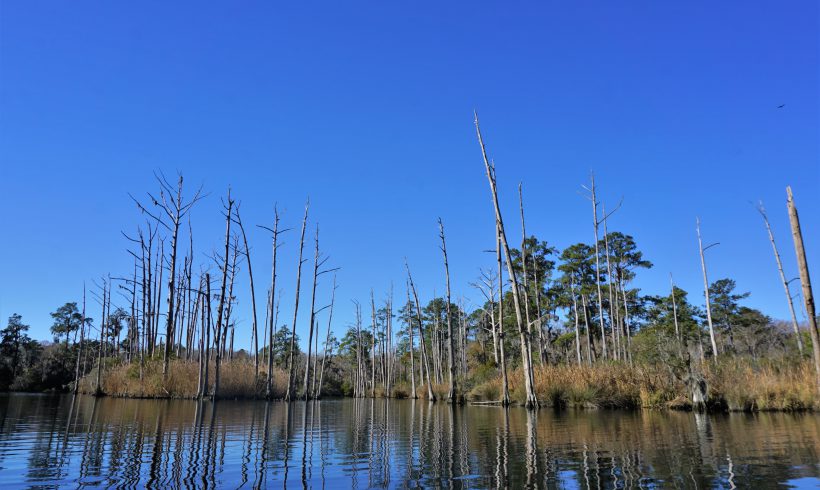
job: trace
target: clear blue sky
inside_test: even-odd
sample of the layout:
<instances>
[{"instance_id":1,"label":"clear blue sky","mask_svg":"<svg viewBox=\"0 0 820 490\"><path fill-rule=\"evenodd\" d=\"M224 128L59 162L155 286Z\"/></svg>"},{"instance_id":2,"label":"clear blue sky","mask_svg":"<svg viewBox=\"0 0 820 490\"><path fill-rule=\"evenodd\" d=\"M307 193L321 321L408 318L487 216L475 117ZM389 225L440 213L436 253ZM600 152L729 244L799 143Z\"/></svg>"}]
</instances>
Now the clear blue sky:
<instances>
[{"instance_id":1,"label":"clear blue sky","mask_svg":"<svg viewBox=\"0 0 820 490\"><path fill-rule=\"evenodd\" d=\"M351 299L366 300L372 286L381 299L393 281L397 301L404 297L403 257L408 257L425 300L445 288L435 220L441 215L447 228L454 294L479 300L469 284L493 258L481 251L493 245L492 207L472 123L472 109L478 109L490 152L497 164L502 203L514 241L518 240L516 185L523 179L529 231L559 247L592 239L591 210L579 191L594 169L604 201L613 205L624 195L624 205L609 228L632 234L656 267L640 275L637 285L647 293L666 293L669 273L698 301L702 296L694 223L701 216L705 241L722 243L708 253L711 279L732 276L751 296L746 303L782 319L788 314L764 228L750 201L765 200L789 275L797 275L785 208L785 185L792 184L803 222L816 289L820 289L820 13L816 2L539 2L535 3L349 2L273 4L266 2L6 2L0 4L0 230L0 318L20 312L36 338L49 338L50 312L66 301L79 301L83 284L109 272L123 275L133 267L120 231L132 231L141 219L127 195L156 189L151 171L182 172L191 187L201 184L212 194L192 214L198 260L219 245L224 231L218 201L230 183L249 224L270 224L275 201L285 210L284 226L298 226L304 200L311 196L311 223L320 222L322 245L339 271L337 331L351 319ZM283 319L291 318L297 234L292 231L282 252ZM253 229L254 265L261 297L268 281L269 249L267 234ZM245 271L238 280L240 328L250 324ZM328 301L329 280L319 290L321 304ZM307 300L297 329L305 336Z\"/></svg>"}]
</instances>

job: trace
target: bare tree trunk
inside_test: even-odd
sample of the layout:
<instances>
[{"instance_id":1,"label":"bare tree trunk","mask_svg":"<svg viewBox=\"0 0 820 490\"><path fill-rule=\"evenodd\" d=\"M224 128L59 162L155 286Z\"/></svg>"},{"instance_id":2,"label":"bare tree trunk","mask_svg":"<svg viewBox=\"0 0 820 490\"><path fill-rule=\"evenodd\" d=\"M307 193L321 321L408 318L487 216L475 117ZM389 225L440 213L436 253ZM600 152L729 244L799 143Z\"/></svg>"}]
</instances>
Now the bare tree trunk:
<instances>
[{"instance_id":1,"label":"bare tree trunk","mask_svg":"<svg viewBox=\"0 0 820 490\"><path fill-rule=\"evenodd\" d=\"M508 273L511 283L515 311L521 346L526 396L525 407L530 408L538 408L538 402L534 387L533 369L528 335L521 312L521 301L519 297L519 286L513 266L504 228L503 221L498 200L494 167L490 162L487 156L485 147L480 130L477 115L475 115L475 124L490 187L495 210L496 220L507 265Z\"/></svg>"},{"instance_id":2,"label":"bare tree trunk","mask_svg":"<svg viewBox=\"0 0 820 490\"><path fill-rule=\"evenodd\" d=\"M80 378L80 362L81 360L84 340L84 336L86 320L86 293L85 282L83 288L83 297L81 318L80 331L80 337L75 370L75 381L72 392L77 395Z\"/></svg>"},{"instance_id":3,"label":"bare tree trunk","mask_svg":"<svg viewBox=\"0 0 820 490\"><path fill-rule=\"evenodd\" d=\"M417 399L418 397L416 391L415 363L414 354L414 341L412 319L410 310L408 311L407 318L407 327L409 338L409 346L411 366L410 370L411 382L411 399ZM409 282L406 287L407 291L407 305L411 305Z\"/></svg>"},{"instance_id":4,"label":"bare tree trunk","mask_svg":"<svg viewBox=\"0 0 820 490\"><path fill-rule=\"evenodd\" d=\"M315 237L315 251L314 258L313 279L310 314L310 320L307 355L305 367L305 374L304 378L303 389L305 400L309 399L310 395L309 387L311 362L311 353L313 346L313 338L315 318L315 305L316 291L320 264L319 257L319 227L317 222Z\"/></svg>"},{"instance_id":5,"label":"bare tree trunk","mask_svg":"<svg viewBox=\"0 0 820 490\"><path fill-rule=\"evenodd\" d=\"M605 208L603 208L604 239L607 271L607 287L609 298L609 316L611 325L612 339L612 344L613 356L616 360L620 358L621 351L619 330L616 326L616 323L613 316L613 309L614 301L612 289L612 272L608 239L607 213ZM603 315L603 310L600 314Z\"/></svg>"},{"instance_id":6,"label":"bare tree trunk","mask_svg":"<svg viewBox=\"0 0 820 490\"><path fill-rule=\"evenodd\" d=\"M605 361L608 357L606 335L603 314L603 300L601 287L599 247L599 237L598 232L599 222L597 212L597 199L596 195L594 175L591 175L591 197L593 212L594 235L595 265L598 308L599 323L601 334L602 355Z\"/></svg>"},{"instance_id":7,"label":"bare tree trunk","mask_svg":"<svg viewBox=\"0 0 820 490\"><path fill-rule=\"evenodd\" d=\"M319 377L319 384L315 394L315 398L320 399L323 385L323 375L325 370L325 366L329 352L329 347L331 336L331 326L335 301L336 283L336 276L334 273L333 284L331 295L331 299L328 322L325 345L324 346L323 355Z\"/></svg>"},{"instance_id":8,"label":"bare tree trunk","mask_svg":"<svg viewBox=\"0 0 820 490\"><path fill-rule=\"evenodd\" d=\"M815 307L808 266L799 219L792 193L791 188L787 186L787 204L795 249L801 282L803 295L807 316L809 332L812 340L813 352L816 374L818 391L820 391L820 339L818 335Z\"/></svg>"},{"instance_id":9,"label":"bare tree trunk","mask_svg":"<svg viewBox=\"0 0 820 490\"><path fill-rule=\"evenodd\" d=\"M461 400L457 392L457 386L455 370L455 340L452 325L450 278L445 236L443 222L439 217L440 238L442 243L441 248L443 255L446 280L446 309L447 321L448 339L449 389L447 401L451 403L456 403Z\"/></svg>"},{"instance_id":10,"label":"bare tree trunk","mask_svg":"<svg viewBox=\"0 0 820 490\"><path fill-rule=\"evenodd\" d=\"M107 320L106 313L106 289L108 286L104 279L103 283L102 300L102 310L100 326L100 343L98 351L98 357L96 381L95 396L99 396L102 395L101 382L101 375L103 367L104 334Z\"/></svg>"},{"instance_id":11,"label":"bare tree trunk","mask_svg":"<svg viewBox=\"0 0 820 490\"><path fill-rule=\"evenodd\" d=\"M252 309L252 335L254 342L254 364L255 382L259 374L259 361L258 357L259 353L258 330L257 321L257 312L255 296L255 291L250 253L246 234L241 219L238 204L234 213L238 227L239 225L244 247L244 253L246 260L248 271L250 286Z\"/></svg>"},{"instance_id":12,"label":"bare tree trunk","mask_svg":"<svg viewBox=\"0 0 820 490\"><path fill-rule=\"evenodd\" d=\"M522 267L524 306L525 319L527 327L527 334L528 338L532 343L532 322L530 316L529 283L529 279L527 269L526 233L524 214L523 197L522 183L519 183L518 189L519 193L520 214L521 220L522 232L521 253Z\"/></svg>"},{"instance_id":13,"label":"bare tree trunk","mask_svg":"<svg viewBox=\"0 0 820 490\"><path fill-rule=\"evenodd\" d=\"M374 293L371 288L371 324L372 328L371 351L371 398L375 398L375 380L376 358L376 317L374 297Z\"/></svg>"},{"instance_id":14,"label":"bare tree trunk","mask_svg":"<svg viewBox=\"0 0 820 490\"><path fill-rule=\"evenodd\" d=\"M228 255L230 252L230 241L231 213L234 202L231 198L229 187L227 198L227 202L225 215L226 221L225 247L224 252L222 270L222 277L220 289L220 297L217 309L217 326L216 331L215 374L213 398L217 399L219 395L221 352L219 345L221 336L222 338L223 315L225 307L228 272Z\"/></svg>"},{"instance_id":15,"label":"bare tree trunk","mask_svg":"<svg viewBox=\"0 0 820 490\"><path fill-rule=\"evenodd\" d=\"M301 233L299 251L297 270L296 288L293 320L291 325L292 329L288 357L288 384L285 397L285 401L290 401L295 395L293 386L294 382L293 376L294 374L294 357L293 355L295 343L295 333L299 302L300 291L301 273L303 258L304 239L309 207L309 200L306 204Z\"/></svg>"},{"instance_id":16,"label":"bare tree trunk","mask_svg":"<svg viewBox=\"0 0 820 490\"><path fill-rule=\"evenodd\" d=\"M408 274L408 278L413 295L415 304L416 314L418 325L418 330L421 347L423 370L425 371L426 379L426 384L428 395L428 399L435 402L436 398L432 389L432 382L430 376L430 369L424 340L422 315L417 292L410 272L409 265L405 262Z\"/></svg>"},{"instance_id":17,"label":"bare tree trunk","mask_svg":"<svg viewBox=\"0 0 820 490\"><path fill-rule=\"evenodd\" d=\"M505 338L503 322L503 271L501 249L501 232L497 222L496 224L496 254L498 273L498 284L499 300L498 313L499 317L498 324L500 365L502 377L502 392L501 403L504 407L510 404L509 388L505 350Z\"/></svg>"},{"instance_id":18,"label":"bare tree trunk","mask_svg":"<svg viewBox=\"0 0 820 490\"><path fill-rule=\"evenodd\" d=\"M801 335L800 334L792 297L790 292L789 283L785 276L781 260L765 209L761 201L758 206L758 210L762 216L773 250L780 278L784 288L790 313L792 324L801 358L803 357L804 351Z\"/></svg>"},{"instance_id":19,"label":"bare tree trunk","mask_svg":"<svg viewBox=\"0 0 820 490\"><path fill-rule=\"evenodd\" d=\"M269 295L268 314L268 370L266 388L266 396L269 400L272 396L273 382L273 358L275 327L276 321L274 313L274 297L276 293L276 276L277 256L279 228L279 216L278 209L274 208L274 226L272 230L272 257L271 280L271 286Z\"/></svg>"},{"instance_id":20,"label":"bare tree trunk","mask_svg":"<svg viewBox=\"0 0 820 490\"><path fill-rule=\"evenodd\" d=\"M700 221L698 217L696 220L696 228L698 240L704 286L704 292L706 305L707 319L709 330L711 344L713 351L713 356L717 357L718 351L714 331L712 319L710 297L704 251L715 244L710 245L705 248L703 246L700 230Z\"/></svg>"},{"instance_id":21,"label":"bare tree trunk","mask_svg":"<svg viewBox=\"0 0 820 490\"><path fill-rule=\"evenodd\" d=\"M577 300L575 292L574 285L571 278L570 286L573 302L573 308L575 320L575 343L578 365L582 364L581 350L580 343L580 334L579 329L580 323L578 310L577 305Z\"/></svg>"}]
</instances>

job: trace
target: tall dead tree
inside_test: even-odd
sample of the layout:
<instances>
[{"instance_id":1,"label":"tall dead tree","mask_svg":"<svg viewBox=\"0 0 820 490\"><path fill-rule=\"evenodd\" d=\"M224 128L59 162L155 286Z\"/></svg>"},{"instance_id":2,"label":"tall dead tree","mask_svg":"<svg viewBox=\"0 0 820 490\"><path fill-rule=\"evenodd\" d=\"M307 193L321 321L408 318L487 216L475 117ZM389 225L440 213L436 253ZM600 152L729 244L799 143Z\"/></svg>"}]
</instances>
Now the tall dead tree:
<instances>
[{"instance_id":1,"label":"tall dead tree","mask_svg":"<svg viewBox=\"0 0 820 490\"><path fill-rule=\"evenodd\" d=\"M305 211L302 226L300 240L297 271L295 301L293 319L291 327L291 334L288 357L288 384L285 397L286 402L295 397L293 383L294 385L294 353L296 332L295 332L298 313L302 265L304 262L303 258L304 240L309 208L309 199L305 206Z\"/></svg>"},{"instance_id":2,"label":"tall dead tree","mask_svg":"<svg viewBox=\"0 0 820 490\"><path fill-rule=\"evenodd\" d=\"M150 193L148 195L152 203L161 210L162 214L154 215L149 211L137 200L131 196L141 211L155 219L171 233L171 248L169 266L165 345L163 357L163 377L167 376L168 368L175 330L175 292L177 249L180 225L184 216L189 212L191 208L201 197L201 188L195 194L191 200L185 203L182 195L183 185L183 176L179 174L176 190L173 188L162 173L155 176L160 186L159 200Z\"/></svg>"},{"instance_id":3,"label":"tall dead tree","mask_svg":"<svg viewBox=\"0 0 820 490\"><path fill-rule=\"evenodd\" d=\"M790 291L789 282L786 278L783 268L780 255L777 248L775 240L767 215L766 211L761 200L757 208L763 219L773 250L780 278L783 285L787 300L793 328L795 335L799 352L802 358L804 352L802 340L799 329L794 307L793 299Z\"/></svg>"},{"instance_id":4,"label":"tall dead tree","mask_svg":"<svg viewBox=\"0 0 820 490\"><path fill-rule=\"evenodd\" d=\"M519 192L519 202L522 232L521 253L524 309L524 315L527 327L527 335L532 342L532 321L530 317L530 309L529 286L530 286L527 268L526 233L524 214L523 195L522 183L519 182L518 190ZM539 352L541 350L539 345Z\"/></svg>"},{"instance_id":5,"label":"tall dead tree","mask_svg":"<svg viewBox=\"0 0 820 490\"><path fill-rule=\"evenodd\" d=\"M319 271L328 258L321 258L319 248L319 227L317 222L315 236L315 247L312 291L311 298L310 321L308 342L308 346L303 387L303 395L307 401L310 396L310 392L309 388L310 384L311 354L313 342L313 337L316 315L315 302L317 285L319 276L330 271ZM317 341L318 339L318 330L317 332Z\"/></svg>"},{"instance_id":6,"label":"tall dead tree","mask_svg":"<svg viewBox=\"0 0 820 490\"><path fill-rule=\"evenodd\" d=\"M702 273L704 285L704 293L706 306L708 329L709 327L710 340L713 352L713 356L717 356L718 352L712 319L709 286L707 274L707 270L705 260L705 251L719 243L714 243L704 248L703 245L700 229L700 221L698 217L696 220L696 228L699 247L699 251L702 269Z\"/></svg>"},{"instance_id":7,"label":"tall dead tree","mask_svg":"<svg viewBox=\"0 0 820 490\"><path fill-rule=\"evenodd\" d=\"M598 218L597 207L598 203L596 193L594 174L590 174L591 186L589 190L591 194L590 199L592 203L593 216L594 240L595 261L596 283L597 293L598 309L599 325L601 332L601 337L602 355L604 359L608 358L606 334L603 313L603 299L601 287L600 265L599 238L598 230L601 222ZM588 335L592 334L588 331Z\"/></svg>"},{"instance_id":8,"label":"tall dead tree","mask_svg":"<svg viewBox=\"0 0 820 490\"><path fill-rule=\"evenodd\" d=\"M409 339L409 350L410 357L411 397L413 399L417 399L416 386L414 344L412 312L408 310L407 313L407 328ZM409 308L411 304L409 281L406 286L407 298L407 304Z\"/></svg>"},{"instance_id":9,"label":"tall dead tree","mask_svg":"<svg viewBox=\"0 0 820 490\"><path fill-rule=\"evenodd\" d=\"M816 376L816 380L818 391L820 391L820 337L818 334L816 312L805 249L797 210L795 205L790 185L787 189L787 204L801 283L804 303L807 315L808 327L812 342Z\"/></svg>"},{"instance_id":10,"label":"tall dead tree","mask_svg":"<svg viewBox=\"0 0 820 490\"><path fill-rule=\"evenodd\" d=\"M217 399L219 395L221 354L220 343L222 337L223 319L223 315L225 307L227 282L228 277L230 245L231 237L232 210L234 202L231 198L229 187L227 197L227 202L222 204L225 207L226 229L223 262L220 267L222 272L219 301L217 309L217 323L215 337L215 372L213 398Z\"/></svg>"},{"instance_id":11,"label":"tall dead tree","mask_svg":"<svg viewBox=\"0 0 820 490\"><path fill-rule=\"evenodd\" d=\"M503 322L503 303L504 299L503 294L503 274L501 236L501 231L497 221L496 226L496 256L498 275L498 291L499 295L498 310L498 327L500 364L502 376L502 394L501 403L504 407L510 404L509 389L506 360L505 347L505 336Z\"/></svg>"},{"instance_id":12,"label":"tall dead tree","mask_svg":"<svg viewBox=\"0 0 820 490\"><path fill-rule=\"evenodd\" d=\"M255 380L259 373L259 345L257 321L257 312L255 296L255 291L250 254L246 233L243 226L239 210L240 206L237 204L234 213L236 223L239 227L241 236L243 241L243 252L245 256L248 269L252 308L252 335L254 343L254 356Z\"/></svg>"},{"instance_id":13,"label":"tall dead tree","mask_svg":"<svg viewBox=\"0 0 820 490\"><path fill-rule=\"evenodd\" d=\"M271 285L269 293L268 309L267 313L268 323L268 333L267 337L268 343L268 355L267 364L268 370L266 384L266 396L269 400L272 396L273 382L273 358L274 340L276 321L276 315L274 315L274 297L276 289L276 276L278 241L278 237L281 232L279 228L280 217L276 205L274 208L274 225L272 229L260 225L260 227L269 230L272 234L272 256L271 279Z\"/></svg>"},{"instance_id":14,"label":"tall dead tree","mask_svg":"<svg viewBox=\"0 0 820 490\"><path fill-rule=\"evenodd\" d=\"M526 396L525 407L530 408L538 408L538 402L534 387L534 377L529 338L522 314L521 301L519 294L519 286L513 265L504 227L503 221L498 200L494 165L490 163L482 137L477 114L474 114L478 140L481 150L489 183L495 210L495 215L502 246L507 264L508 273L511 283L514 307L521 345L522 365L524 376Z\"/></svg>"},{"instance_id":15,"label":"tall dead tree","mask_svg":"<svg viewBox=\"0 0 820 490\"><path fill-rule=\"evenodd\" d=\"M457 402L460 398L457 392L455 368L455 340L452 325L451 298L449 268L444 229L442 221L440 217L438 221L439 225L441 244L441 248L443 255L446 283L446 309L448 340L448 372L449 388L447 401L451 403Z\"/></svg>"},{"instance_id":16,"label":"tall dead tree","mask_svg":"<svg viewBox=\"0 0 820 490\"><path fill-rule=\"evenodd\" d=\"M75 382L72 390L73 394L77 395L80 378L80 369L82 353L84 345L84 337L86 321L86 288L84 282L83 287L83 294L82 309L80 325L80 337L75 369Z\"/></svg>"},{"instance_id":17,"label":"tall dead tree","mask_svg":"<svg viewBox=\"0 0 820 490\"><path fill-rule=\"evenodd\" d=\"M415 305L416 315L420 345L422 356L422 364L426 377L426 382L423 378L422 381L426 386L429 400L434 402L436 399L435 395L432 389L432 383L430 375L430 370L424 338L423 327L423 317L418 296L407 261L405 259L405 264L408 275L408 279L413 296Z\"/></svg>"}]
</instances>

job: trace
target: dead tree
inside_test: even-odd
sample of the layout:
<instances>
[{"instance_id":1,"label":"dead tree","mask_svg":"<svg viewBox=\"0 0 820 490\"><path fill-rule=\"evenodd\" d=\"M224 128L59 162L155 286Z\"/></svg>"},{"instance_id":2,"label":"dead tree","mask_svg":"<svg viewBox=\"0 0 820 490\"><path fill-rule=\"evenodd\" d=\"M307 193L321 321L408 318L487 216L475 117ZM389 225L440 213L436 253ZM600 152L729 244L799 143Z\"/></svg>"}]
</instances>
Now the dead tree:
<instances>
[{"instance_id":1,"label":"dead tree","mask_svg":"<svg viewBox=\"0 0 820 490\"><path fill-rule=\"evenodd\" d=\"M279 231L279 225L280 217L276 205L274 208L274 225L272 229L259 225L263 228L266 229L272 233L272 256L271 279L271 285L269 293L269 298L267 315L268 321L268 333L267 337L268 343L268 369L266 387L266 396L269 400L272 396L273 382L273 356L276 315L274 315L274 297L276 289L276 276L278 241L278 237L280 233L287 230Z\"/></svg>"},{"instance_id":2,"label":"dead tree","mask_svg":"<svg viewBox=\"0 0 820 490\"><path fill-rule=\"evenodd\" d=\"M371 398L375 398L375 379L376 359L377 355L376 350L376 313L373 288L371 290L371 327L372 329L371 346Z\"/></svg>"},{"instance_id":3,"label":"dead tree","mask_svg":"<svg viewBox=\"0 0 820 490\"><path fill-rule=\"evenodd\" d=\"M597 208L598 203L596 194L594 174L591 174L591 187L589 190L591 194L590 199L592 203L593 217L595 261L596 282L598 306L599 325L601 332L601 337L602 355L604 359L608 358L606 335L603 314L603 300L601 287L600 268L599 237L598 232L601 221L598 219ZM592 334L588 330L588 335Z\"/></svg>"},{"instance_id":4,"label":"dead tree","mask_svg":"<svg viewBox=\"0 0 820 490\"><path fill-rule=\"evenodd\" d=\"M579 366L582 364L582 360L580 342L580 331L579 333L580 323L578 310L577 303L577 298L575 292L574 283L572 278L570 275L570 291L572 296L573 304L573 309L575 324L575 344L577 357L577 361Z\"/></svg>"},{"instance_id":5,"label":"dead tree","mask_svg":"<svg viewBox=\"0 0 820 490\"><path fill-rule=\"evenodd\" d=\"M781 260L765 209L761 200L757 208L763 219L773 250L780 278L783 285L786 296L797 344L801 358L804 353L802 339L800 334L793 301L790 290L789 283L787 280L783 269Z\"/></svg>"},{"instance_id":6,"label":"dead tree","mask_svg":"<svg viewBox=\"0 0 820 490\"><path fill-rule=\"evenodd\" d=\"M293 392L294 377L294 352L296 331L295 332L299 303L302 264L304 263L303 257L304 239L308 215L309 205L309 199L305 206L305 212L302 225L299 249L296 284L295 302L290 341L288 357L288 384L285 397L285 401L289 401L296 396Z\"/></svg>"},{"instance_id":7,"label":"dead tree","mask_svg":"<svg viewBox=\"0 0 820 490\"><path fill-rule=\"evenodd\" d=\"M315 236L315 247L312 292L311 298L310 321L307 356L306 360L304 381L303 386L303 395L307 401L311 395L309 390L310 382L311 354L313 342L313 337L316 315L315 302L318 277L327 272L334 271L337 269L319 271L328 258L321 258L319 250L319 227L317 222ZM318 331L317 333L317 341L318 339Z\"/></svg>"},{"instance_id":8,"label":"dead tree","mask_svg":"<svg viewBox=\"0 0 820 490\"><path fill-rule=\"evenodd\" d=\"M448 360L449 388L447 401L451 403L457 402L460 398L457 392L457 386L455 370L455 340L452 325L451 300L450 281L449 268L444 229L442 221L440 217L438 221L439 225L441 244L441 248L443 255L446 283L446 308L448 339Z\"/></svg>"},{"instance_id":9,"label":"dead tree","mask_svg":"<svg viewBox=\"0 0 820 490\"><path fill-rule=\"evenodd\" d=\"M227 202L222 204L225 208L226 228L223 263L221 266L222 274L219 301L217 309L217 322L215 340L215 373L213 398L217 399L219 395L221 352L219 344L222 336L223 320L223 315L225 307L227 281L228 277L229 260L231 232L230 231L232 220L231 214L234 202L231 198L229 187L227 197Z\"/></svg>"},{"instance_id":10,"label":"dead tree","mask_svg":"<svg viewBox=\"0 0 820 490\"><path fill-rule=\"evenodd\" d=\"M252 335L254 343L254 364L255 380L259 374L259 361L258 357L259 351L257 318L257 312L255 296L255 291L250 254L246 233L243 226L239 210L239 204L237 204L234 213L236 223L239 227L243 243L243 249L248 269L252 308Z\"/></svg>"},{"instance_id":11,"label":"dead tree","mask_svg":"<svg viewBox=\"0 0 820 490\"><path fill-rule=\"evenodd\" d=\"M430 369L424 339L422 315L418 296L407 261L405 259L405 265L407 270L410 287L413 294L416 312L416 317L422 357L422 364L426 377L426 383L423 378L422 382L425 382L428 394L428 399L435 402L436 398L432 388L432 382L430 376Z\"/></svg>"},{"instance_id":12,"label":"dead tree","mask_svg":"<svg viewBox=\"0 0 820 490\"><path fill-rule=\"evenodd\" d=\"M85 282L83 285L83 297L81 318L80 327L80 337L75 369L75 380L72 392L77 395L80 378L80 364L83 349L86 320L86 293Z\"/></svg>"},{"instance_id":13,"label":"dead tree","mask_svg":"<svg viewBox=\"0 0 820 490\"><path fill-rule=\"evenodd\" d=\"M704 293L706 305L707 319L710 337L710 340L713 352L713 356L718 356L718 351L714 331L711 312L711 307L709 287L704 252L719 243L714 243L704 248L700 231L700 221L698 217L696 220L696 229L697 233L704 286Z\"/></svg>"},{"instance_id":14,"label":"dead tree","mask_svg":"<svg viewBox=\"0 0 820 490\"><path fill-rule=\"evenodd\" d=\"M331 334L331 326L335 301L335 293L337 288L336 281L336 276L334 273L333 280L333 284L331 292L331 300L329 308L329 314L327 328L326 338L324 346L323 355L319 376L319 380L318 387L314 395L316 399L320 398L323 384L323 377L327 358L333 350L330 348Z\"/></svg>"},{"instance_id":15,"label":"dead tree","mask_svg":"<svg viewBox=\"0 0 820 490\"><path fill-rule=\"evenodd\" d=\"M526 396L525 407L530 408L538 408L538 402L534 387L534 377L528 333L522 317L521 302L519 295L519 286L513 266L497 195L495 168L489 161L481 134L477 114L475 114L475 123L479 145L481 149L495 210L495 216L503 250L507 264L508 273L511 283L514 305L521 346Z\"/></svg>"},{"instance_id":16,"label":"dead tree","mask_svg":"<svg viewBox=\"0 0 820 490\"><path fill-rule=\"evenodd\" d=\"M150 193L148 195L153 205L158 207L163 213L155 215L146 209L139 201L132 197L140 210L153 218L171 233L171 248L169 266L165 345L163 357L163 377L167 377L168 366L174 337L175 319L175 290L177 251L179 228L183 218L190 210L193 205L201 198L201 187L189 202L185 202L182 195L183 183L183 176L179 175L176 189L174 189L162 173L155 176L160 186L159 200Z\"/></svg>"},{"instance_id":17,"label":"dead tree","mask_svg":"<svg viewBox=\"0 0 820 490\"><path fill-rule=\"evenodd\" d=\"M808 266L798 214L794 201L790 185L787 189L787 203L796 256L798 265L802 288L803 298L807 315L808 325L810 335L812 342L816 376L816 380L818 391L820 391L820 339L818 335L815 307Z\"/></svg>"},{"instance_id":18,"label":"dead tree","mask_svg":"<svg viewBox=\"0 0 820 490\"><path fill-rule=\"evenodd\" d=\"M412 313L408 309L407 316L407 328L409 339L410 362L411 364L410 368L411 386L411 398L416 400L418 397L416 391L415 363L414 350L414 341L412 319ZM407 304L409 308L411 304L409 281L406 285L407 300Z\"/></svg>"}]
</instances>

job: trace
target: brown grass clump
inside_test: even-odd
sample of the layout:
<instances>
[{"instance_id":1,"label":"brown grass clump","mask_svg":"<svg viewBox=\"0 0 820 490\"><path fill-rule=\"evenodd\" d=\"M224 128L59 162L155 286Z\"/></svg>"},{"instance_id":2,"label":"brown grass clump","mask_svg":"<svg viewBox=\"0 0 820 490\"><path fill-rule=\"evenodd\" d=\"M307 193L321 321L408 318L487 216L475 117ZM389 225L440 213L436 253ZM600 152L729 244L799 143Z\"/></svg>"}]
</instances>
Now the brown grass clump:
<instances>
[{"instance_id":1,"label":"brown grass clump","mask_svg":"<svg viewBox=\"0 0 820 490\"><path fill-rule=\"evenodd\" d=\"M163 377L161 360L149 360L144 363L141 378L139 363L119 364L105 368L103 372L101 387L102 394L117 397L148 398L196 398L199 379L199 363L180 360L171 360L167 377ZM261 369L255 385L254 366L245 360L225 361L220 368L220 398L249 398L264 397L266 385L267 373L265 368ZM282 398L286 391L288 379L287 373L279 369L273 369L273 398ZM93 394L96 387L96 369L81 380L79 390L84 393ZM209 394L213 393L215 374L215 367L212 362L209 368Z\"/></svg>"},{"instance_id":2,"label":"brown grass clump","mask_svg":"<svg viewBox=\"0 0 820 490\"><path fill-rule=\"evenodd\" d=\"M717 364L706 366L705 373L711 397L723 402L730 411L795 411L812 410L819 407L814 382L814 370L810 361L796 363L764 361L754 363L737 359L726 359Z\"/></svg>"}]
</instances>

